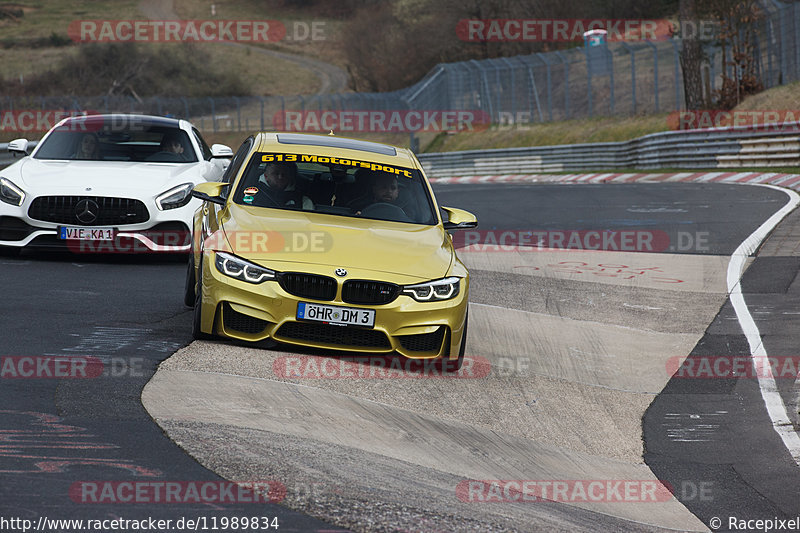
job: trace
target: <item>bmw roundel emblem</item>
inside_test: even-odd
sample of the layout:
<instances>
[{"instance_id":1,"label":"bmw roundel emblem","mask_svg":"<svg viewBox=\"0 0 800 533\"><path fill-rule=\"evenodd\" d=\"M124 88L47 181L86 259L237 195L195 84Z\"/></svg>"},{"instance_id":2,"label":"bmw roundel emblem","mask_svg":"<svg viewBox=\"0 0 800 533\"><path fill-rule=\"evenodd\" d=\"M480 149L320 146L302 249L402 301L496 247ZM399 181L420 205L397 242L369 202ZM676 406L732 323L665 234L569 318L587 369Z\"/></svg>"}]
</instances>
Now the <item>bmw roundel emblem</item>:
<instances>
[{"instance_id":1,"label":"bmw roundel emblem","mask_svg":"<svg viewBox=\"0 0 800 533\"><path fill-rule=\"evenodd\" d=\"M343 268L338 268L335 270L335 274L340 277L343 277L347 275L347 270Z\"/></svg>"}]
</instances>

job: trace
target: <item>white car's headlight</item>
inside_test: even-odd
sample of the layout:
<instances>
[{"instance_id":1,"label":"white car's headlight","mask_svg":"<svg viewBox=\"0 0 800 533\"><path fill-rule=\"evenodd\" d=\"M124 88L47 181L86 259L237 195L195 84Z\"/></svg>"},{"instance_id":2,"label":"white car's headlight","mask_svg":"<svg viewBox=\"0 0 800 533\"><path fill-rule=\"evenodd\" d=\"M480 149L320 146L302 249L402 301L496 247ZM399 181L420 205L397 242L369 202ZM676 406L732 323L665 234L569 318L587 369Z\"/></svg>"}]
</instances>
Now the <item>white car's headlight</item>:
<instances>
[{"instance_id":1,"label":"white car's headlight","mask_svg":"<svg viewBox=\"0 0 800 533\"><path fill-rule=\"evenodd\" d=\"M0 201L15 206L19 206L23 203L25 196L25 192L9 180L5 178L0 178Z\"/></svg>"},{"instance_id":2,"label":"white car's headlight","mask_svg":"<svg viewBox=\"0 0 800 533\"><path fill-rule=\"evenodd\" d=\"M460 284L461 278L455 277L450 277L442 279L414 285L403 286L402 293L408 295L420 302L449 300L457 296L460 291Z\"/></svg>"},{"instance_id":3,"label":"white car's headlight","mask_svg":"<svg viewBox=\"0 0 800 533\"><path fill-rule=\"evenodd\" d=\"M216 252L215 264L218 271L227 276L254 284L258 284L270 280L276 279L276 272L244 260L238 257L222 252Z\"/></svg>"},{"instance_id":4,"label":"white car's headlight","mask_svg":"<svg viewBox=\"0 0 800 533\"><path fill-rule=\"evenodd\" d=\"M182 207L189 203L192 197L191 195L194 184L192 183L185 183L169 190L163 193L156 198L156 204L160 210L168 210Z\"/></svg>"}]
</instances>

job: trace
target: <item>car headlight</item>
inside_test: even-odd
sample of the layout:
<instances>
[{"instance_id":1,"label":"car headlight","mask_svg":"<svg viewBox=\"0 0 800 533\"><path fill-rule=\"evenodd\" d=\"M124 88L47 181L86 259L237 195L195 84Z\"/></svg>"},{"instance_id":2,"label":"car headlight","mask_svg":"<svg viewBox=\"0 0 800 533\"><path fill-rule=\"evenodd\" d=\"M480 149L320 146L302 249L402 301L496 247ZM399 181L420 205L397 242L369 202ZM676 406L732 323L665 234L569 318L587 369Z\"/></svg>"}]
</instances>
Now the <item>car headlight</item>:
<instances>
[{"instance_id":1,"label":"car headlight","mask_svg":"<svg viewBox=\"0 0 800 533\"><path fill-rule=\"evenodd\" d=\"M194 186L194 183L187 183L178 186L167 191L160 195L156 199L156 204L160 210L168 210L182 207L188 204L192 197L191 193Z\"/></svg>"},{"instance_id":2,"label":"car headlight","mask_svg":"<svg viewBox=\"0 0 800 533\"><path fill-rule=\"evenodd\" d=\"M15 206L19 206L23 203L25 196L24 191L15 185L9 180L5 178L0 178L0 201Z\"/></svg>"},{"instance_id":3,"label":"car headlight","mask_svg":"<svg viewBox=\"0 0 800 533\"><path fill-rule=\"evenodd\" d=\"M414 285L403 286L402 294L406 294L420 302L449 300L457 296L460 291L460 282L461 278L455 277L450 277L442 279Z\"/></svg>"},{"instance_id":4,"label":"car headlight","mask_svg":"<svg viewBox=\"0 0 800 533\"><path fill-rule=\"evenodd\" d=\"M221 252L216 252L215 264L218 271L227 276L247 282L257 284L276 279L276 272L266 268L259 266L227 253Z\"/></svg>"}]
</instances>

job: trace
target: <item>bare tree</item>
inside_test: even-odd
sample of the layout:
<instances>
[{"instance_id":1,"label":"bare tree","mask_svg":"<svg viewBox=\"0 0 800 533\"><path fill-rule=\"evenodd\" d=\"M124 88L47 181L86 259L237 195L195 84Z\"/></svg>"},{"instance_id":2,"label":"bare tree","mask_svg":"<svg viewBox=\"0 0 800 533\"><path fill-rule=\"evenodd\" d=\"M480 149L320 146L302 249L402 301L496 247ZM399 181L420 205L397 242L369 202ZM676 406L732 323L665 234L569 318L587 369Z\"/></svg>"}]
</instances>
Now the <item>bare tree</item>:
<instances>
[{"instance_id":1,"label":"bare tree","mask_svg":"<svg viewBox=\"0 0 800 533\"><path fill-rule=\"evenodd\" d=\"M699 19L696 8L695 0L680 0L679 7L679 21L682 34L682 50L680 56L683 78L685 104L687 109L692 110L707 108L708 104L703 91L702 71L703 55L701 43L698 37Z\"/></svg>"}]
</instances>

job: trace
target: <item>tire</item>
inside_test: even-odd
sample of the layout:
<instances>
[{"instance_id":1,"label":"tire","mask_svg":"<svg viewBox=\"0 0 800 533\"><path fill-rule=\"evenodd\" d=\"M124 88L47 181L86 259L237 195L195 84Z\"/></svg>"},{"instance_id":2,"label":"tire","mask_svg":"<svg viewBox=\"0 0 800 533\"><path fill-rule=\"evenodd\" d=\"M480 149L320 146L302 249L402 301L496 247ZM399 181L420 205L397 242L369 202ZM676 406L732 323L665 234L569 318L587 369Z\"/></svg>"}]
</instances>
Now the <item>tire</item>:
<instances>
[{"instance_id":1,"label":"tire","mask_svg":"<svg viewBox=\"0 0 800 533\"><path fill-rule=\"evenodd\" d=\"M460 370L463 364L465 354L466 342L467 338L468 320L468 311L465 317L464 331L462 335L462 339L460 345L458 357L455 361L448 359L445 360L445 369L450 372L456 372Z\"/></svg>"},{"instance_id":2,"label":"tire","mask_svg":"<svg viewBox=\"0 0 800 533\"><path fill-rule=\"evenodd\" d=\"M185 285L184 304L188 307L194 307L195 303L195 292L196 285L194 263L194 253L192 252L189 258Z\"/></svg>"},{"instance_id":3,"label":"tire","mask_svg":"<svg viewBox=\"0 0 800 533\"><path fill-rule=\"evenodd\" d=\"M192 326L192 335L195 340L210 340L215 338L215 336L210 334L205 333L201 330L202 316L202 257L201 259L199 267L200 274L194 287L193 321Z\"/></svg>"}]
</instances>

